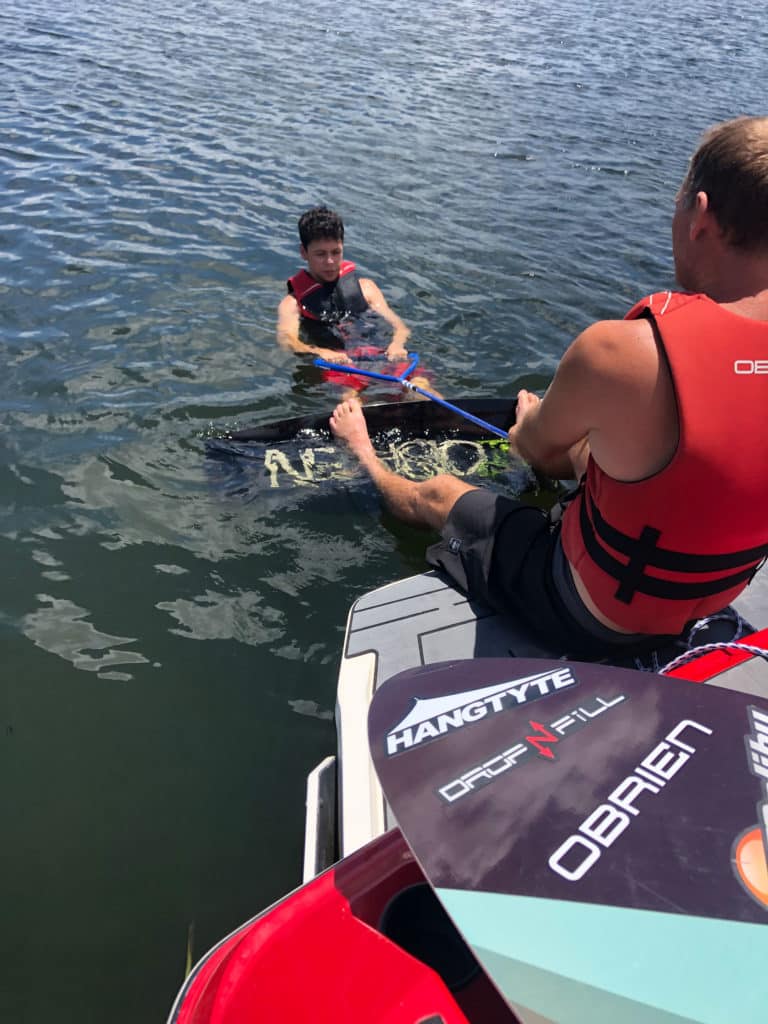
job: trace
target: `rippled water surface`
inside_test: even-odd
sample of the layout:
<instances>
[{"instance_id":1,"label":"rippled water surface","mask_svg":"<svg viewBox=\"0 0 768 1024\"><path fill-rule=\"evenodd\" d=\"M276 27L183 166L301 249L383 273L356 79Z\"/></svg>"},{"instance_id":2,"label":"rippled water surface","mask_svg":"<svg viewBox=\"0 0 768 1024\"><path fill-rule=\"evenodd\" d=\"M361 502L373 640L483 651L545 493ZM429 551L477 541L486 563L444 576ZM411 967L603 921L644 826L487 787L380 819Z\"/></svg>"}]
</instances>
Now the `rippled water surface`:
<instances>
[{"instance_id":1,"label":"rippled water surface","mask_svg":"<svg viewBox=\"0 0 768 1024\"><path fill-rule=\"evenodd\" d=\"M729 115L764 112L765 19L760 6L680 3L663 12L651 3L508 3L472 0L307 5L236 1L7 0L0 9L0 317L3 341L0 460L0 623L3 647L0 729L3 897L0 1017L10 1022L162 1022L182 978L189 935L195 955L299 881L305 772L336 744L332 717L340 645L348 605L365 590L421 570L428 535L395 524L360 481L273 491L231 486L206 463L201 436L209 430L331 410L336 392L302 374L274 342L275 308L297 263L296 217L319 200L339 208L347 225L346 254L383 287L445 395L504 396L521 384L543 387L572 335L595 317L619 316L636 297L671 283L669 223L673 195L701 129Z\"/></svg>"}]
</instances>

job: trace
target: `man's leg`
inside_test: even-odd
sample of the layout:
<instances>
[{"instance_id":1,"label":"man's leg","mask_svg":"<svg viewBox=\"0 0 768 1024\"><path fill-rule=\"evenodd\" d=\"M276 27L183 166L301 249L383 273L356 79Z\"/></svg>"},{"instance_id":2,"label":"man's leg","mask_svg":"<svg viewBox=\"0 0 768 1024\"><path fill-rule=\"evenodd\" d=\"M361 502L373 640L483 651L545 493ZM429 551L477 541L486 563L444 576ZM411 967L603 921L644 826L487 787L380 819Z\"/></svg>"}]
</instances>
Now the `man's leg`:
<instances>
[{"instance_id":1,"label":"man's leg","mask_svg":"<svg viewBox=\"0 0 768 1024\"><path fill-rule=\"evenodd\" d=\"M359 402L353 399L338 404L330 419L330 426L334 435L345 442L367 472L394 515L406 522L441 530L444 525L453 506L459 497L474 488L452 476L443 474L421 482L410 481L388 470L377 456L369 437L366 423Z\"/></svg>"}]
</instances>

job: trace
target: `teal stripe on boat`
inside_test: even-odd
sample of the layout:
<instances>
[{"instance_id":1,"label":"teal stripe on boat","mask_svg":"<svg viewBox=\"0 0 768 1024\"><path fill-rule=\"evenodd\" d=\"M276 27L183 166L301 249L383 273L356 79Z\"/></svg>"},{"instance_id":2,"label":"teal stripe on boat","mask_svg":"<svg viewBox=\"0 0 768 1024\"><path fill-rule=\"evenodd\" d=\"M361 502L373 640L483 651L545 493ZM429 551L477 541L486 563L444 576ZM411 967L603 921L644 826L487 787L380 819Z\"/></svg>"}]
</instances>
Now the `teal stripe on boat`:
<instances>
[{"instance_id":1,"label":"teal stripe on boat","mask_svg":"<svg viewBox=\"0 0 768 1024\"><path fill-rule=\"evenodd\" d=\"M480 960L509 1000L563 1024L689 1024L733 1024L735 1020L751 1021L766 1020L764 976L768 962L768 926L685 915L463 890L437 889L441 901Z\"/></svg>"}]
</instances>

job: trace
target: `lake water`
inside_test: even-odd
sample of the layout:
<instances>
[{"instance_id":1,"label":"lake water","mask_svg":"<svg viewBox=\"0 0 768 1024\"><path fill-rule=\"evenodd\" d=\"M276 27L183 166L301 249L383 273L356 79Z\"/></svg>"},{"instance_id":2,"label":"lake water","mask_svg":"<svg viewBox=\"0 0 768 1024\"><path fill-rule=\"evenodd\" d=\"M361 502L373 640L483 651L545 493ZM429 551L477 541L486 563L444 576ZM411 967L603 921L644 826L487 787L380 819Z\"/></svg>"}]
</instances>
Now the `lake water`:
<instances>
[{"instance_id":1,"label":"lake water","mask_svg":"<svg viewBox=\"0 0 768 1024\"><path fill-rule=\"evenodd\" d=\"M421 570L429 535L393 523L367 485L260 494L223 485L207 468L201 436L209 430L331 410L336 396L330 385L311 385L274 341L275 308L298 261L295 223L303 208L326 201L346 218L346 255L375 280L413 331L412 341L445 396L505 396L521 385L543 389L572 335L595 318L620 316L637 297L671 284L669 228L673 196L699 134L709 123L741 113L764 113L765 17L758 4L610 2L373 1L365 4L168 0L6 0L0 11L0 320L3 342L0 387L0 621L3 671L0 692L0 810L3 827L0 1020L17 1023L163 1022L183 975L190 928L195 955L300 881L305 772L335 746L333 712L340 643L350 602L367 590Z\"/></svg>"}]
</instances>

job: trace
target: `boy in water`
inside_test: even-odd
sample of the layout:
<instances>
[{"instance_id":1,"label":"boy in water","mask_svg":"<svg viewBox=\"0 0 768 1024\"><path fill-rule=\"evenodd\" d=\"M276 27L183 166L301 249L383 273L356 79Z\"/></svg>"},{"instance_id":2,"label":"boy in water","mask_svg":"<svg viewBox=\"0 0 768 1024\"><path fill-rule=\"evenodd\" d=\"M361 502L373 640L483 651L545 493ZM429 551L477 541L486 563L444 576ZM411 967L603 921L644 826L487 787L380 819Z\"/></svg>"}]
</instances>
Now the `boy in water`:
<instances>
[{"instance_id":1,"label":"boy in water","mask_svg":"<svg viewBox=\"0 0 768 1024\"><path fill-rule=\"evenodd\" d=\"M411 331L388 304L376 283L369 278L358 278L354 263L343 259L344 226L340 215L321 205L307 211L299 218L300 253L308 266L287 280L288 292L278 306L277 340L282 347L299 354L307 353L330 362L353 365L359 360L379 359L380 363L362 367L394 375L404 372L408 365L407 341ZM325 370L322 378L346 386L348 395L361 391L371 382L371 378ZM386 346L382 345L373 319L366 316L371 310L382 318L392 327L392 338ZM429 389L429 380L422 375L410 379L418 386Z\"/></svg>"}]
</instances>

